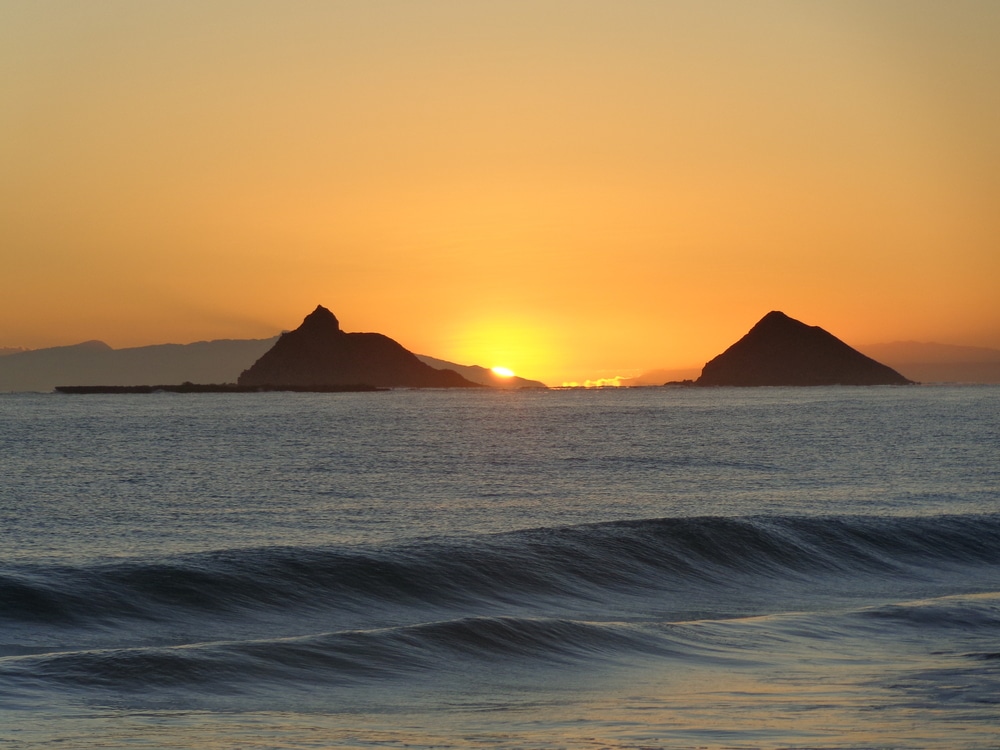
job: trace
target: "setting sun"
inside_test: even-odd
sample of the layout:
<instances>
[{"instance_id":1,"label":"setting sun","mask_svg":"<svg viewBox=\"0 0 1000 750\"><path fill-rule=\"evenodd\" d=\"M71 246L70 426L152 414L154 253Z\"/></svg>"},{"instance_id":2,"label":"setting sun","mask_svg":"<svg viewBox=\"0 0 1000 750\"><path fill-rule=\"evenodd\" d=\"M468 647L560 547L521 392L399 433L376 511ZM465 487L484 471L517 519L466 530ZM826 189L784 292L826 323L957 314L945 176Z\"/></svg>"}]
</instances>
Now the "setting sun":
<instances>
[{"instance_id":1,"label":"setting sun","mask_svg":"<svg viewBox=\"0 0 1000 750\"><path fill-rule=\"evenodd\" d=\"M512 377L515 375L514 371L509 368L501 366L495 366L491 368L492 373L498 376L506 378Z\"/></svg>"}]
</instances>

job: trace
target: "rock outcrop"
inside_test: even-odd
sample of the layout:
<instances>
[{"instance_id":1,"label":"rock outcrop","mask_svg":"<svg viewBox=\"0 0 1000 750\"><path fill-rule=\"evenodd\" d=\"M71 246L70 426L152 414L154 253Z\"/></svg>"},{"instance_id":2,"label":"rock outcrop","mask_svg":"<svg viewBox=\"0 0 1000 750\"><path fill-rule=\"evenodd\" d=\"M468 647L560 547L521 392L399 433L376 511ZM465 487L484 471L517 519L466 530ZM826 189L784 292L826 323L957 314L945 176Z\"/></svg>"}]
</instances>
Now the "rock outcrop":
<instances>
[{"instance_id":1,"label":"rock outcrop","mask_svg":"<svg viewBox=\"0 0 1000 750\"><path fill-rule=\"evenodd\" d=\"M705 365L695 385L702 386L808 386L831 385L904 385L913 383L895 370L864 355L818 326L809 326L778 311L772 311L763 318L741 339Z\"/></svg>"},{"instance_id":2,"label":"rock outcrop","mask_svg":"<svg viewBox=\"0 0 1000 750\"><path fill-rule=\"evenodd\" d=\"M238 377L239 386L334 386L363 385L379 387L437 388L454 387L480 387L451 370L437 370L424 363L394 340L379 333L347 333L342 331L334 313L319 305L297 329L283 334L269 350Z\"/></svg>"}]
</instances>

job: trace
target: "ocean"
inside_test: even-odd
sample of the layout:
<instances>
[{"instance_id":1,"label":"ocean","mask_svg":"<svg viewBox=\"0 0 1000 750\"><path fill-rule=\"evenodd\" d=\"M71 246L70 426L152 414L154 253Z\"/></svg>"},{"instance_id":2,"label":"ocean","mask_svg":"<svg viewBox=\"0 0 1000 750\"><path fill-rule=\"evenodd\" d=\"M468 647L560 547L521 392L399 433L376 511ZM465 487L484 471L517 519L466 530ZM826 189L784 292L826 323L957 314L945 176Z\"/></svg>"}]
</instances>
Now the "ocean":
<instances>
[{"instance_id":1,"label":"ocean","mask_svg":"<svg viewBox=\"0 0 1000 750\"><path fill-rule=\"evenodd\" d=\"M730 389L667 388L527 391L445 390L326 394L1 395L0 405L0 748L539 748L1000 748L1000 386L917 386Z\"/></svg>"}]
</instances>

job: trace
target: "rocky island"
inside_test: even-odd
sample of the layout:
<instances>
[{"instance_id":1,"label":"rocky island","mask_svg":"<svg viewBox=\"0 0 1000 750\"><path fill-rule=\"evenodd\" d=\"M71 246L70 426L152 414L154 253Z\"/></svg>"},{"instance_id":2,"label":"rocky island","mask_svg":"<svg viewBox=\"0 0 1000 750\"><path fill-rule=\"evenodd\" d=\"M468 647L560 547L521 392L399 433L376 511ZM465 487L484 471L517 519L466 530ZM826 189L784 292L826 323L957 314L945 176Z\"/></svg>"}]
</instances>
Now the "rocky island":
<instances>
[{"instance_id":1,"label":"rocky island","mask_svg":"<svg viewBox=\"0 0 1000 750\"><path fill-rule=\"evenodd\" d=\"M700 377L693 384L697 386L809 386L832 385L907 385L913 382L891 368L866 356L818 326L809 326L778 311L772 311L766 315L742 338L704 366Z\"/></svg>"},{"instance_id":2,"label":"rocky island","mask_svg":"<svg viewBox=\"0 0 1000 750\"><path fill-rule=\"evenodd\" d=\"M430 388L483 387L468 380L452 370L438 370L419 360L417 356L389 337L376 333L346 333L340 329L339 321L331 311L320 305L306 317L298 328L281 335L275 345L239 376L237 383L240 387L279 387L320 388L361 385L378 388Z\"/></svg>"}]
</instances>

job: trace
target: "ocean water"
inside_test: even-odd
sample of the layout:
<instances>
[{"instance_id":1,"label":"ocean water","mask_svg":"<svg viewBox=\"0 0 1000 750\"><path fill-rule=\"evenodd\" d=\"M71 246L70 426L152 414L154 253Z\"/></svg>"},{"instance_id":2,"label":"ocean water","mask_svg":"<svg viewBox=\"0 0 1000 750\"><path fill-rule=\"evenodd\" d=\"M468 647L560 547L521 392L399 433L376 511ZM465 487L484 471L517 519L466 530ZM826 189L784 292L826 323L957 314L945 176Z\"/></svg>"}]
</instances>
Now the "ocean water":
<instances>
[{"instance_id":1,"label":"ocean water","mask_svg":"<svg viewBox=\"0 0 1000 750\"><path fill-rule=\"evenodd\" d=\"M1000 747L1000 387L921 386L898 388L639 389L506 392L397 391L364 394L2 395L0 407L0 748L993 748Z\"/></svg>"}]
</instances>

